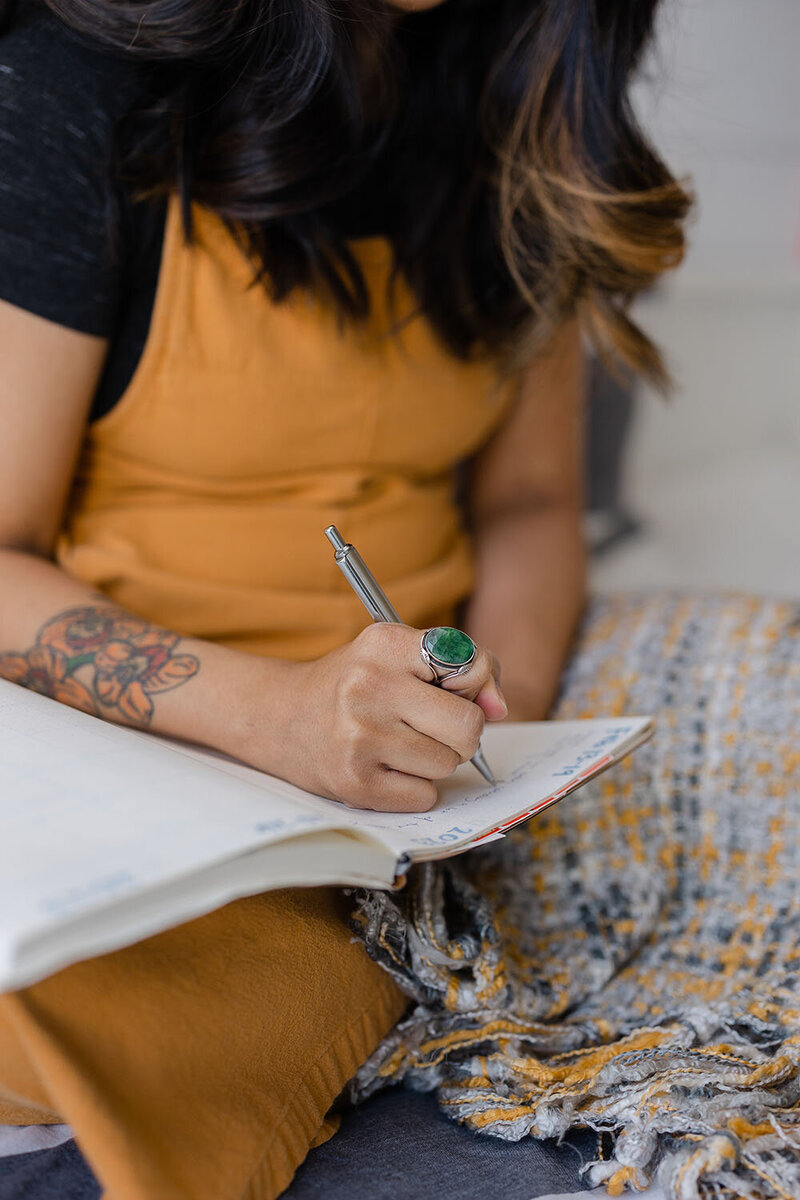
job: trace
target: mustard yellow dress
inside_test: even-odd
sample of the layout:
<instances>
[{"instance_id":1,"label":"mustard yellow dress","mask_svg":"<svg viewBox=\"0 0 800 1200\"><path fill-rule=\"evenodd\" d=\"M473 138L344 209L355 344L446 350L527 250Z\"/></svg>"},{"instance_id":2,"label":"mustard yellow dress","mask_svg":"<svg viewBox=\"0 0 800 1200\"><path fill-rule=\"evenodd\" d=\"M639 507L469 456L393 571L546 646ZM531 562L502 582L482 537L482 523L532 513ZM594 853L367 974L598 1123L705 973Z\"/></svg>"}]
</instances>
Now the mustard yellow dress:
<instances>
[{"instance_id":1,"label":"mustard yellow dress","mask_svg":"<svg viewBox=\"0 0 800 1200\"><path fill-rule=\"evenodd\" d=\"M392 251L382 238L355 243L374 299L374 316L365 328L344 327L325 299L302 292L278 306L252 280L252 268L221 220L196 208L194 243L183 238L178 203L169 206L160 278L148 340L135 376L114 410L89 427L57 552L62 568L135 613L176 630L253 653L300 659L316 658L356 635L366 616L337 570L322 530L333 521L359 547L406 621L421 627L450 621L472 584L471 557L454 496L453 467L485 441L502 417L511 392L490 363L462 363L445 351L401 280L388 290ZM345 1083L403 1012L405 1000L389 977L351 939L342 892L328 888L274 892L242 902L124 950L71 968L34 987L0 997L0 1123L68 1120L110 1200L269 1200L284 1190L309 1147L334 1131L326 1112Z\"/></svg>"}]
</instances>

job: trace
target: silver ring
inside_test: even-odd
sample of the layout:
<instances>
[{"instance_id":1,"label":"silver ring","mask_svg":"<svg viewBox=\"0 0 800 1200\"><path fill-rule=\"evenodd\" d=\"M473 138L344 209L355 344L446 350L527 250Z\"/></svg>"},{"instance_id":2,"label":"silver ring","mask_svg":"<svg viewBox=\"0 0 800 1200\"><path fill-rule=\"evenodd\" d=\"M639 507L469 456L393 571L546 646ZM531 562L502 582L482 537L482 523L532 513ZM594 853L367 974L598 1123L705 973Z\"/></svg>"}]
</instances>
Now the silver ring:
<instances>
[{"instance_id":1,"label":"silver ring","mask_svg":"<svg viewBox=\"0 0 800 1200\"><path fill-rule=\"evenodd\" d=\"M432 681L440 684L446 679L463 674L473 665L477 652L477 648L473 640L464 632L451 627L434 627L423 632L420 643L420 652L422 660L431 671L433 677Z\"/></svg>"}]
</instances>

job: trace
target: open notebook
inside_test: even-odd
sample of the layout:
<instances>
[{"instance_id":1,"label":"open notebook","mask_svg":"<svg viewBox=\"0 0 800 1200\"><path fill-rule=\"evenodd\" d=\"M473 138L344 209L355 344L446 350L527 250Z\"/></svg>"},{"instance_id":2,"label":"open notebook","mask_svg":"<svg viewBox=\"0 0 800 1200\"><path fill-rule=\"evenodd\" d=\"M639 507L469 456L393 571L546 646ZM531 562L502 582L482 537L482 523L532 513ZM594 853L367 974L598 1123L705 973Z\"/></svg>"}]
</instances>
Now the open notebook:
<instances>
[{"instance_id":1,"label":"open notebook","mask_svg":"<svg viewBox=\"0 0 800 1200\"><path fill-rule=\"evenodd\" d=\"M331 884L395 887L412 862L447 857L485 842L560 799L629 752L649 735L652 723L646 718L488 725L482 745L500 783L489 787L468 763L441 785L438 804L426 814L356 811L208 751L114 726L0 679L0 991L23 986L73 962L121 947L218 907L235 898L280 887Z\"/></svg>"}]
</instances>

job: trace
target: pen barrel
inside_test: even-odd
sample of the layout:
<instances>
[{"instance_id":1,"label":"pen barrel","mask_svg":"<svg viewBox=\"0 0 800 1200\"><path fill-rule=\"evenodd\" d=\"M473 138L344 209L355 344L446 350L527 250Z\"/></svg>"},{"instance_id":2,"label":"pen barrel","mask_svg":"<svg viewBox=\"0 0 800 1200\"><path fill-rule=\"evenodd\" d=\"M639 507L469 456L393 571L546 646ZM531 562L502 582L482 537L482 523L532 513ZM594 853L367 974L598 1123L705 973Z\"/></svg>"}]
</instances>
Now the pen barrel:
<instances>
[{"instance_id":1,"label":"pen barrel","mask_svg":"<svg viewBox=\"0 0 800 1200\"><path fill-rule=\"evenodd\" d=\"M351 587L375 622L403 623L401 619L359 554L352 544L345 542L335 525L330 525L323 531L334 549L335 560ZM478 751L471 761L482 776L489 782L495 784L495 779L480 747ZM435 686L441 686L436 681Z\"/></svg>"},{"instance_id":2,"label":"pen barrel","mask_svg":"<svg viewBox=\"0 0 800 1200\"><path fill-rule=\"evenodd\" d=\"M385 595L358 552L352 545L347 544L344 549L335 551L335 559L340 569L350 585L369 613L375 622L402 623L401 619Z\"/></svg>"}]
</instances>

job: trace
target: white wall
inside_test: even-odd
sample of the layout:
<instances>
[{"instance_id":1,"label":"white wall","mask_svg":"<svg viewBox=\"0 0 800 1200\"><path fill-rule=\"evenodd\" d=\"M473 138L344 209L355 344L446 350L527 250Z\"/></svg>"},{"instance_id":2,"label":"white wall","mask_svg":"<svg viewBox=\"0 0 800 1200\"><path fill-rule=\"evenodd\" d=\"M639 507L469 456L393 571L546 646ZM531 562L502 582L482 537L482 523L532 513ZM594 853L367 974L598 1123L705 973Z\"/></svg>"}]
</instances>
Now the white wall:
<instances>
[{"instance_id":1,"label":"white wall","mask_svg":"<svg viewBox=\"0 0 800 1200\"><path fill-rule=\"evenodd\" d=\"M639 111L674 170L692 175L699 203L690 232L691 249L685 266L654 295L638 305L638 317L663 347L679 387L668 403L648 394L642 397L627 470L628 498L647 523L647 535L598 565L597 586L727 586L800 596L800 0L665 0L657 51L637 92Z\"/></svg>"},{"instance_id":2,"label":"white wall","mask_svg":"<svg viewBox=\"0 0 800 1200\"><path fill-rule=\"evenodd\" d=\"M659 23L659 38L643 82L637 89L637 104L644 121L676 170L693 176L699 199L696 222L692 231L692 253L683 274L682 285L735 281L738 287L762 287L790 281L797 287L800 256L800 0L664 0Z\"/></svg>"}]
</instances>

